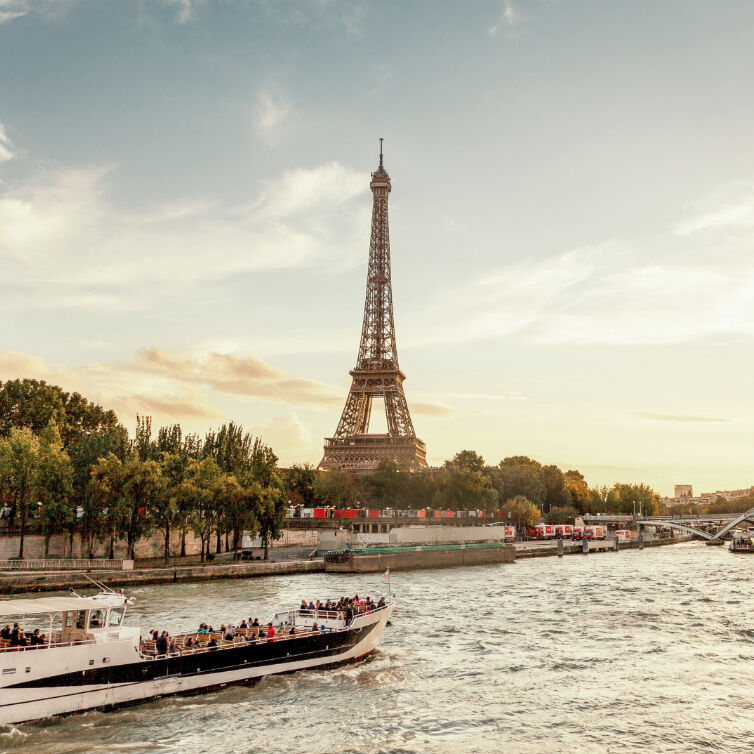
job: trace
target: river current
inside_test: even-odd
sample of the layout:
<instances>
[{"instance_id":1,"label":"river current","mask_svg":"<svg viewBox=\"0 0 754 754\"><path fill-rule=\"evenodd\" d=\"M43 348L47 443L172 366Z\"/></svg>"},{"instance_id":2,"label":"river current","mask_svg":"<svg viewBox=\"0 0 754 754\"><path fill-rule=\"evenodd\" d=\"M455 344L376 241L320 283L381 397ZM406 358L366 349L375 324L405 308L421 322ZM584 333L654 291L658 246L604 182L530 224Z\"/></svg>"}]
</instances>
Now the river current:
<instances>
[{"instance_id":1,"label":"river current","mask_svg":"<svg viewBox=\"0 0 754 754\"><path fill-rule=\"evenodd\" d=\"M199 696L162 698L113 712L89 712L53 721L0 728L0 751L49 753L132 752L241 754L247 752L550 752L571 749L581 752L752 752L754 741L754 557L692 543L640 551L530 559L507 565L394 573L391 581L399 603L377 651L359 664L267 678L253 686L233 687ZM193 629L204 619L214 624L254 616L267 619L278 607L297 606L301 599L380 594L386 586L382 576L308 575L142 587L129 592L136 602L127 623L176 632Z\"/></svg>"}]
</instances>

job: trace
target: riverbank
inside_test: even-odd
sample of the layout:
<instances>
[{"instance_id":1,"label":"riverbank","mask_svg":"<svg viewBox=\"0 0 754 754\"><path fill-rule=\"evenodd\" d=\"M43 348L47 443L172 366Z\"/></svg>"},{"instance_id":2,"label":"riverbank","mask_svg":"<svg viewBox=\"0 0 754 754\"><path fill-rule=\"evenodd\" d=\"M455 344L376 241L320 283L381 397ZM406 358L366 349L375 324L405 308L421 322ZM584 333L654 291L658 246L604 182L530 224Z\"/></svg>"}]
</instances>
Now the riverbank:
<instances>
[{"instance_id":1,"label":"riverbank","mask_svg":"<svg viewBox=\"0 0 754 754\"><path fill-rule=\"evenodd\" d=\"M110 570L91 571L87 575L114 588L126 588L134 585L191 582L324 572L326 568L323 558L313 560L248 561L218 564L141 568L132 571ZM0 572L0 596L33 592L54 591L90 587L92 582L82 572L74 573L67 571L47 571L43 572ZM524 542L515 544L515 559L558 556L558 544L554 541L542 542ZM643 542L645 548L670 545L692 540L691 534L683 537L647 541ZM381 562L368 570L379 570L404 568L415 569L428 567L425 562L410 562L403 566ZM589 542L589 553L614 552L614 542L610 540ZM563 542L564 555L583 553L582 543ZM471 564L460 558L459 562L433 562L429 567L460 567ZM620 542L620 550L638 548L638 542ZM446 553L434 558L447 559ZM419 560L425 561L427 556L423 555Z\"/></svg>"},{"instance_id":2,"label":"riverbank","mask_svg":"<svg viewBox=\"0 0 754 754\"><path fill-rule=\"evenodd\" d=\"M123 588L136 585L151 584L207 581L221 579L241 579L268 576L323 572L325 564L320 560L271 561L255 561L224 564L138 569L126 572L102 570L92 571L89 576L114 588ZM0 573L0 594L12 594L32 592L64 590L75 588L91 587L91 581L81 572L48 571L28 573Z\"/></svg>"}]
</instances>

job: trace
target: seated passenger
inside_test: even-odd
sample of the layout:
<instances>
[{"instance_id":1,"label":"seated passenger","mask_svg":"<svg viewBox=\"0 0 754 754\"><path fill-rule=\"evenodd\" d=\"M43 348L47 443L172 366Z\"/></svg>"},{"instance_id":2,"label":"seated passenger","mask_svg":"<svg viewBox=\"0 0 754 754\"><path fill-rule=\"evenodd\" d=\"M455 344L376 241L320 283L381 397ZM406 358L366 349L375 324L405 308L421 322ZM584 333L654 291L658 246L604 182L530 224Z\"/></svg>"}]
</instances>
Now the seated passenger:
<instances>
[{"instance_id":1,"label":"seated passenger","mask_svg":"<svg viewBox=\"0 0 754 754\"><path fill-rule=\"evenodd\" d=\"M315 622L313 625L311 630L314 632L315 632L319 631L319 627L317 623Z\"/></svg>"},{"instance_id":2,"label":"seated passenger","mask_svg":"<svg viewBox=\"0 0 754 754\"><path fill-rule=\"evenodd\" d=\"M324 623L320 625L320 632L322 633L326 632L327 629Z\"/></svg>"},{"instance_id":3,"label":"seated passenger","mask_svg":"<svg viewBox=\"0 0 754 754\"><path fill-rule=\"evenodd\" d=\"M254 628L258 628L260 625L258 618L254 618L254 620L251 627Z\"/></svg>"},{"instance_id":4,"label":"seated passenger","mask_svg":"<svg viewBox=\"0 0 754 754\"><path fill-rule=\"evenodd\" d=\"M308 608L307 604L305 600L302 600L300 608L300 610L307 610Z\"/></svg>"},{"instance_id":5,"label":"seated passenger","mask_svg":"<svg viewBox=\"0 0 754 754\"><path fill-rule=\"evenodd\" d=\"M10 625L6 625L0 632L0 638L4 640L10 640L11 638L11 630Z\"/></svg>"},{"instance_id":6,"label":"seated passenger","mask_svg":"<svg viewBox=\"0 0 754 754\"><path fill-rule=\"evenodd\" d=\"M312 602L310 602L308 606L308 609L313 611L314 610L316 609L314 603Z\"/></svg>"},{"instance_id":7,"label":"seated passenger","mask_svg":"<svg viewBox=\"0 0 754 754\"><path fill-rule=\"evenodd\" d=\"M292 626L289 631L289 635L293 636L296 633L295 628L296 627Z\"/></svg>"},{"instance_id":8,"label":"seated passenger","mask_svg":"<svg viewBox=\"0 0 754 754\"><path fill-rule=\"evenodd\" d=\"M212 637L207 645L208 649L216 649L218 645L217 644L216 640Z\"/></svg>"},{"instance_id":9,"label":"seated passenger","mask_svg":"<svg viewBox=\"0 0 754 754\"><path fill-rule=\"evenodd\" d=\"M195 645L190 635L185 639L184 646L186 648L191 648Z\"/></svg>"},{"instance_id":10,"label":"seated passenger","mask_svg":"<svg viewBox=\"0 0 754 754\"><path fill-rule=\"evenodd\" d=\"M386 602L384 597L381 597L377 605L378 608L383 607L385 606Z\"/></svg>"},{"instance_id":11,"label":"seated passenger","mask_svg":"<svg viewBox=\"0 0 754 754\"><path fill-rule=\"evenodd\" d=\"M239 628L244 629L248 628L249 627L248 624L244 618L241 623L239 627Z\"/></svg>"}]
</instances>

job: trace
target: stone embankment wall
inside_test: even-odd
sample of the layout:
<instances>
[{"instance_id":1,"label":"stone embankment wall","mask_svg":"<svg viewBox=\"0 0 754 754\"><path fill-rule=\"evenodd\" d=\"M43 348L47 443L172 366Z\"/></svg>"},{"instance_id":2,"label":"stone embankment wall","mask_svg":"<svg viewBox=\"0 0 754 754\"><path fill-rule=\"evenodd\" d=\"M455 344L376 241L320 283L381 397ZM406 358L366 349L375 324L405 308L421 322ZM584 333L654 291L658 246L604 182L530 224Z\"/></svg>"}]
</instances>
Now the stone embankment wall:
<instances>
[{"instance_id":1,"label":"stone embankment wall","mask_svg":"<svg viewBox=\"0 0 754 754\"><path fill-rule=\"evenodd\" d=\"M73 552L71 552L71 543L68 535L56 535L51 538L49 556L61 558L84 558L88 556L87 546L76 531L73 538ZM314 530L292 530L284 529L282 538L273 543L272 547L302 546L316 546L318 532ZM135 549L136 559L159 558L164 554L164 536L158 531L137 543ZM26 534L24 542L24 558L39 559L44 557L44 537L37 534ZM19 550L19 538L16 534L10 535L0 532L0 561L17 557ZM189 531L186 537L186 555L199 555L201 548L200 541ZM108 558L108 543L99 541L95 543L93 554L95 558ZM115 545L114 555L116 559L128 558L128 549L125 541L118 541ZM172 533L170 547L171 556L177 556L180 552L181 543L179 533ZM216 539L213 535L210 541L211 552L215 551ZM225 551L225 538L222 536L222 551Z\"/></svg>"},{"instance_id":2,"label":"stone embankment wall","mask_svg":"<svg viewBox=\"0 0 754 754\"><path fill-rule=\"evenodd\" d=\"M220 565L188 566L169 568L153 568L130 571L100 571L92 572L91 576L113 588L127 588L135 585L165 583L190 582L219 579L238 579L274 575L283 575L324 571L322 560L314 561L289 561L273 562L255 561ZM53 591L74 588L91 588L91 582L81 574L61 572L27 573L0 574L0 594L13 594L27 592Z\"/></svg>"},{"instance_id":3,"label":"stone embankment wall","mask_svg":"<svg viewBox=\"0 0 754 754\"><path fill-rule=\"evenodd\" d=\"M381 572L388 569L399 570L434 568L447 568L459 566L469 566L499 563L512 563L515 559L515 549L511 544L502 547L443 549L426 549L404 550L400 552L361 555L356 553L347 553L340 562L325 562L325 572L355 573Z\"/></svg>"}]
</instances>

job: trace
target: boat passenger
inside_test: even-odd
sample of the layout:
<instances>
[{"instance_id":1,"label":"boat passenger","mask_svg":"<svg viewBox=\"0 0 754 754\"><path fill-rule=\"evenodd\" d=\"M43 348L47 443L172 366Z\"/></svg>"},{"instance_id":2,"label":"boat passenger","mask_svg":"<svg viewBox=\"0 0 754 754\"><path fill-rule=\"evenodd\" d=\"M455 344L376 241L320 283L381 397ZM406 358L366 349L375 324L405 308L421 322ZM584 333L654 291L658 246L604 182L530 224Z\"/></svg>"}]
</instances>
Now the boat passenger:
<instances>
[{"instance_id":1,"label":"boat passenger","mask_svg":"<svg viewBox=\"0 0 754 754\"><path fill-rule=\"evenodd\" d=\"M269 641L274 641L275 633L275 631L272 623L268 623L267 636Z\"/></svg>"},{"instance_id":2,"label":"boat passenger","mask_svg":"<svg viewBox=\"0 0 754 754\"><path fill-rule=\"evenodd\" d=\"M315 632L319 631L319 627L317 623L315 622L312 627L312 631Z\"/></svg>"},{"instance_id":3,"label":"boat passenger","mask_svg":"<svg viewBox=\"0 0 754 754\"><path fill-rule=\"evenodd\" d=\"M320 632L323 633L327 631L326 627L324 623L323 622L320 626Z\"/></svg>"},{"instance_id":4,"label":"boat passenger","mask_svg":"<svg viewBox=\"0 0 754 754\"><path fill-rule=\"evenodd\" d=\"M308 610L314 611L315 610L315 606L313 602L310 601L309 605L308 606Z\"/></svg>"},{"instance_id":5,"label":"boat passenger","mask_svg":"<svg viewBox=\"0 0 754 754\"><path fill-rule=\"evenodd\" d=\"M216 649L218 645L217 644L216 640L212 637L207 645L207 648L211 650Z\"/></svg>"},{"instance_id":6,"label":"boat passenger","mask_svg":"<svg viewBox=\"0 0 754 754\"><path fill-rule=\"evenodd\" d=\"M260 624L258 618L254 618L254 620L251 627L254 628L259 628L260 626Z\"/></svg>"},{"instance_id":7,"label":"boat passenger","mask_svg":"<svg viewBox=\"0 0 754 754\"><path fill-rule=\"evenodd\" d=\"M239 627L239 628L243 629L247 629L249 627L247 621L244 619L243 619Z\"/></svg>"},{"instance_id":8,"label":"boat passenger","mask_svg":"<svg viewBox=\"0 0 754 754\"><path fill-rule=\"evenodd\" d=\"M386 603L384 597L381 597L377 605L378 608L384 607Z\"/></svg>"},{"instance_id":9,"label":"boat passenger","mask_svg":"<svg viewBox=\"0 0 754 754\"><path fill-rule=\"evenodd\" d=\"M307 610L308 608L306 601L307 600L302 600L300 608L300 610Z\"/></svg>"},{"instance_id":10,"label":"boat passenger","mask_svg":"<svg viewBox=\"0 0 754 754\"><path fill-rule=\"evenodd\" d=\"M157 654L163 655L168 653L168 635L167 631L163 631L161 635L155 640L155 645Z\"/></svg>"},{"instance_id":11,"label":"boat passenger","mask_svg":"<svg viewBox=\"0 0 754 754\"><path fill-rule=\"evenodd\" d=\"M40 629L36 628L30 638L30 644L33 646L38 646L44 643L41 638L40 633Z\"/></svg>"},{"instance_id":12,"label":"boat passenger","mask_svg":"<svg viewBox=\"0 0 754 754\"><path fill-rule=\"evenodd\" d=\"M294 636L296 632L294 626L291 626L289 633L290 636Z\"/></svg>"},{"instance_id":13,"label":"boat passenger","mask_svg":"<svg viewBox=\"0 0 754 754\"><path fill-rule=\"evenodd\" d=\"M192 648L194 645L193 641L190 635L185 639L184 646L186 648Z\"/></svg>"},{"instance_id":14,"label":"boat passenger","mask_svg":"<svg viewBox=\"0 0 754 754\"><path fill-rule=\"evenodd\" d=\"M4 640L10 640L11 638L11 630L10 625L6 625L0 632L0 638Z\"/></svg>"}]
</instances>

